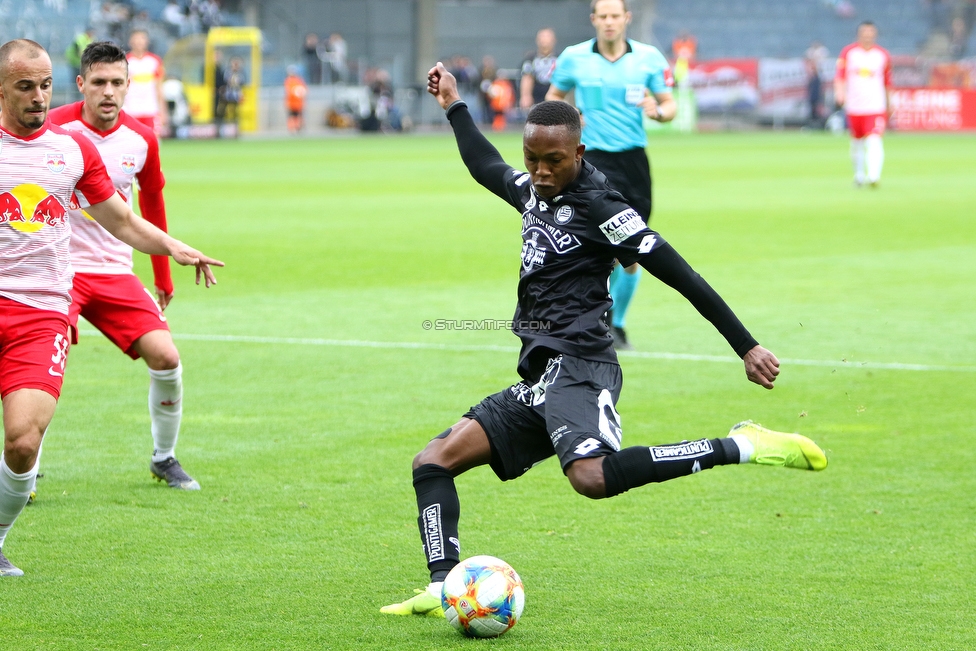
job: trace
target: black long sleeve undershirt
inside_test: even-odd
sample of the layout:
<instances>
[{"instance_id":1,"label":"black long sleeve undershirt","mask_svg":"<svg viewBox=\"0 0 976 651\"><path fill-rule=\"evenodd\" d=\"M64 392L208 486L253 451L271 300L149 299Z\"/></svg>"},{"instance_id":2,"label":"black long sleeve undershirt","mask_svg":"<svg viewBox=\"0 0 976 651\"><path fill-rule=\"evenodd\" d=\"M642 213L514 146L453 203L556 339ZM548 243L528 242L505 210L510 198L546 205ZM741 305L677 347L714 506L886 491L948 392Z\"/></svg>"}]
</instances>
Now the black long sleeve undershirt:
<instances>
[{"instance_id":1,"label":"black long sleeve undershirt","mask_svg":"<svg viewBox=\"0 0 976 651\"><path fill-rule=\"evenodd\" d=\"M665 242L650 253L640 257L639 264L654 276L677 291L693 305L699 313L711 323L727 341L740 358L758 344L720 295L685 261L671 245Z\"/></svg>"},{"instance_id":2,"label":"black long sleeve undershirt","mask_svg":"<svg viewBox=\"0 0 976 651\"><path fill-rule=\"evenodd\" d=\"M602 248L627 264L637 262L652 275L677 291L690 302L701 315L710 322L727 341L740 358L758 344L724 300L680 255L673 247L662 239L649 253L638 253L635 246L611 246L605 242ZM463 101L457 101L448 108L447 116L453 128L461 157L473 178L491 192L517 207L510 195L511 168L492 144L480 132ZM532 313L532 319L540 316Z\"/></svg>"},{"instance_id":3,"label":"black long sleeve undershirt","mask_svg":"<svg viewBox=\"0 0 976 651\"><path fill-rule=\"evenodd\" d=\"M487 140L477 127L465 103L459 100L448 107L446 115L453 128L461 157L471 175L476 181L494 194L508 201L505 181L507 172L511 169L494 146Z\"/></svg>"}]
</instances>

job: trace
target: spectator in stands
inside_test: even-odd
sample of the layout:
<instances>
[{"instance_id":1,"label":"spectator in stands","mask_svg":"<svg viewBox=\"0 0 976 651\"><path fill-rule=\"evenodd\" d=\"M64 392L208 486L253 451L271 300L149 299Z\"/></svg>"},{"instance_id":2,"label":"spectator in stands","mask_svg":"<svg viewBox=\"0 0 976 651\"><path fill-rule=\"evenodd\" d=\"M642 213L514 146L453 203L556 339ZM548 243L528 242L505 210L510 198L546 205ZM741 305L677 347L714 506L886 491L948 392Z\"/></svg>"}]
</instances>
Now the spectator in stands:
<instances>
[{"instance_id":1,"label":"spectator in stands","mask_svg":"<svg viewBox=\"0 0 976 651\"><path fill-rule=\"evenodd\" d=\"M308 90L305 82L300 75L297 66L292 65L287 67L287 76L284 82L287 117L287 127L289 132L296 135L302 130L304 122L303 118L305 102Z\"/></svg>"},{"instance_id":2,"label":"spectator in stands","mask_svg":"<svg viewBox=\"0 0 976 651\"><path fill-rule=\"evenodd\" d=\"M213 55L214 61L214 87L213 110L214 122L218 124L222 122L224 117L223 112L225 108L224 97L226 89L226 78L225 69L223 61L223 51L220 49L214 49Z\"/></svg>"},{"instance_id":3,"label":"spectator in stands","mask_svg":"<svg viewBox=\"0 0 976 651\"><path fill-rule=\"evenodd\" d=\"M236 56L231 58L230 63L230 68L226 75L226 84L223 96L224 106L223 114L224 120L232 121L236 124L239 120L239 105L243 98L243 89L247 82L242 59Z\"/></svg>"},{"instance_id":4,"label":"spectator in stands","mask_svg":"<svg viewBox=\"0 0 976 651\"><path fill-rule=\"evenodd\" d=\"M856 8L850 0L823 0L824 4L831 8L837 16L844 18L853 18L856 14Z\"/></svg>"},{"instance_id":5,"label":"spectator in stands","mask_svg":"<svg viewBox=\"0 0 976 651\"><path fill-rule=\"evenodd\" d=\"M956 16L952 21L950 35L950 42L949 46L950 54L953 59L962 59L966 54L969 37L969 32L967 29L965 20L961 16Z\"/></svg>"},{"instance_id":6,"label":"spectator in stands","mask_svg":"<svg viewBox=\"0 0 976 651\"><path fill-rule=\"evenodd\" d=\"M491 107L491 87L497 76L497 67L494 59L491 55L487 55L482 58L482 64L478 76L480 80L479 86L480 96L480 103L483 124L491 124L495 117L494 111Z\"/></svg>"},{"instance_id":7,"label":"spectator in stands","mask_svg":"<svg viewBox=\"0 0 976 651\"><path fill-rule=\"evenodd\" d=\"M477 107L481 105L480 77L479 70L467 56L454 55L449 60L447 67L457 80L459 93L464 101L471 107Z\"/></svg>"},{"instance_id":8,"label":"spectator in stands","mask_svg":"<svg viewBox=\"0 0 976 651\"><path fill-rule=\"evenodd\" d=\"M219 0L202 0L199 4L200 23L204 33L208 33L211 28L223 25L223 18L221 13Z\"/></svg>"},{"instance_id":9,"label":"spectator in stands","mask_svg":"<svg viewBox=\"0 0 976 651\"><path fill-rule=\"evenodd\" d=\"M167 29L168 34L175 39L186 35L185 31L187 24L187 16L177 0L169 0L161 13L162 20Z\"/></svg>"},{"instance_id":10,"label":"spectator in stands","mask_svg":"<svg viewBox=\"0 0 976 651\"><path fill-rule=\"evenodd\" d=\"M127 26L130 34L136 31L143 31L148 33L152 30L154 26L148 12L143 10L134 15Z\"/></svg>"},{"instance_id":11,"label":"spectator in stands","mask_svg":"<svg viewBox=\"0 0 976 651\"><path fill-rule=\"evenodd\" d=\"M808 83L807 90L808 94L809 112L808 126L816 128L823 128L825 119L824 110L824 104L820 71L821 64L829 57L829 52L825 46L815 39L805 52L805 63L808 76Z\"/></svg>"},{"instance_id":12,"label":"spectator in stands","mask_svg":"<svg viewBox=\"0 0 976 651\"><path fill-rule=\"evenodd\" d=\"M671 46L673 59L677 60L684 59L688 65L693 65L697 54L697 39L687 30L681 30L678 35L672 42Z\"/></svg>"},{"instance_id":13,"label":"spectator in stands","mask_svg":"<svg viewBox=\"0 0 976 651\"><path fill-rule=\"evenodd\" d=\"M202 31L200 15L200 6L201 0L185 0L184 6L186 17L186 22L185 31L186 35L199 33Z\"/></svg>"},{"instance_id":14,"label":"spectator in stands","mask_svg":"<svg viewBox=\"0 0 976 651\"><path fill-rule=\"evenodd\" d=\"M128 28L128 24L131 17L131 7L120 2L115 3L106 3L109 8L109 40L120 45L124 42Z\"/></svg>"},{"instance_id":15,"label":"spectator in stands","mask_svg":"<svg viewBox=\"0 0 976 651\"><path fill-rule=\"evenodd\" d=\"M85 48L93 41L95 31L91 28L89 28L75 36L72 42L65 51L65 59L72 69L72 81L80 75L80 67L81 55Z\"/></svg>"},{"instance_id":16,"label":"spectator in stands","mask_svg":"<svg viewBox=\"0 0 976 651\"><path fill-rule=\"evenodd\" d=\"M952 9L951 4L952 0L925 0L925 3L928 7L930 30L932 32L946 34L949 30L950 18Z\"/></svg>"},{"instance_id":17,"label":"spectator in stands","mask_svg":"<svg viewBox=\"0 0 976 651\"><path fill-rule=\"evenodd\" d=\"M674 79L677 86L683 86L688 76L689 70L694 63L697 53L697 39L687 30L681 30L678 35L671 43L672 56L675 62L674 69Z\"/></svg>"},{"instance_id":18,"label":"spectator in stands","mask_svg":"<svg viewBox=\"0 0 976 651\"><path fill-rule=\"evenodd\" d=\"M347 80L348 72L347 58L348 56L348 47L346 42L339 32L333 32L329 37L326 48L327 58L330 64L331 72L331 81L334 83L338 82L343 83Z\"/></svg>"},{"instance_id":19,"label":"spectator in stands","mask_svg":"<svg viewBox=\"0 0 976 651\"><path fill-rule=\"evenodd\" d=\"M311 32L306 34L302 48L302 51L305 64L307 77L310 84L322 84L322 62L318 55L319 41L319 36L315 33Z\"/></svg>"},{"instance_id":20,"label":"spectator in stands","mask_svg":"<svg viewBox=\"0 0 976 651\"><path fill-rule=\"evenodd\" d=\"M527 54L521 69L520 92L520 107L527 112L532 106L545 100L545 96L549 89L551 77L555 69L556 58L555 54L556 36L554 30L546 27L538 31L536 37L536 50Z\"/></svg>"}]
</instances>

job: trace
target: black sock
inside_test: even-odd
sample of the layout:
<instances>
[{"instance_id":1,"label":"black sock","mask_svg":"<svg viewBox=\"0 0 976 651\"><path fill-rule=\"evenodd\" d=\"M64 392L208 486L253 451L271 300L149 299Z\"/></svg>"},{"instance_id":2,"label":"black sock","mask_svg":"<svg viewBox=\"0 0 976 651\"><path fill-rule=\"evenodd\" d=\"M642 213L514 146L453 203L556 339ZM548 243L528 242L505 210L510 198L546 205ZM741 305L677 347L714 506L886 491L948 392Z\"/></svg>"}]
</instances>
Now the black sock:
<instances>
[{"instance_id":1,"label":"black sock","mask_svg":"<svg viewBox=\"0 0 976 651\"><path fill-rule=\"evenodd\" d=\"M688 475L720 465L739 463L739 449L730 438L717 439L707 439L664 446L642 447L630 447L604 457L603 466L606 497L611 497L648 483L661 482Z\"/></svg>"},{"instance_id":2,"label":"black sock","mask_svg":"<svg viewBox=\"0 0 976 651\"><path fill-rule=\"evenodd\" d=\"M419 515L418 524L432 582L443 581L451 569L460 562L459 554L458 527L460 512L459 501L452 474L442 466L427 464L413 470L413 483L417 497Z\"/></svg>"}]
</instances>

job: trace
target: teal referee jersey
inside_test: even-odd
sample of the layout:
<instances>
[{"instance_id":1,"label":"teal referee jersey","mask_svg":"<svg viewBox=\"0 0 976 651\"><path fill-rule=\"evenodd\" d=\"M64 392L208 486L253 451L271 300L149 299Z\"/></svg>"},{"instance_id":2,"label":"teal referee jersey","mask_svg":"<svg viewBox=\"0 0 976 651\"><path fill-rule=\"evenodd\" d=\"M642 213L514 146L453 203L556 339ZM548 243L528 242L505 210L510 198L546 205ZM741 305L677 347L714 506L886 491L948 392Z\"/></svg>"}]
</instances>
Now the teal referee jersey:
<instances>
[{"instance_id":1,"label":"teal referee jersey","mask_svg":"<svg viewBox=\"0 0 976 651\"><path fill-rule=\"evenodd\" d=\"M646 147L647 141L640 104L647 89L653 93L669 92L674 82L668 62L656 47L627 39L627 52L615 62L611 62L598 52L596 38L567 48L558 57L551 83L563 93L575 89L575 103L585 117L581 140L588 148L611 152L616 152Z\"/></svg>"}]
</instances>

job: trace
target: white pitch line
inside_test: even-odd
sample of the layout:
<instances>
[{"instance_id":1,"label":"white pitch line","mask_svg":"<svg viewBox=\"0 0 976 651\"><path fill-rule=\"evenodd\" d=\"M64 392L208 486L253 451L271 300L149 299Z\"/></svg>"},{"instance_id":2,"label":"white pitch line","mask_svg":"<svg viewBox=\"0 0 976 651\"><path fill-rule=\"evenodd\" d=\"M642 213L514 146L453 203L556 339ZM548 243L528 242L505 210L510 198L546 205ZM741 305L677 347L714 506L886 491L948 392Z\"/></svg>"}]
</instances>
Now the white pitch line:
<instances>
[{"instance_id":1,"label":"white pitch line","mask_svg":"<svg viewBox=\"0 0 976 651\"><path fill-rule=\"evenodd\" d=\"M287 345L389 349L453 351L462 352L494 352L517 353L520 348L513 346L474 344L441 344L426 342L389 342L377 341L232 335L188 334L173 333L173 337L178 340ZM861 362L845 360L813 360L784 358L779 361L788 365L858 369L933 372L951 372L976 373L976 366L956 366L874 362ZM731 357L662 352L618 351L618 357L633 358L741 364L741 360ZM99 335L98 330L79 330L79 334L86 336Z\"/></svg>"}]
</instances>

